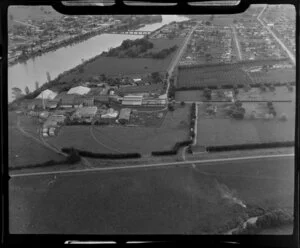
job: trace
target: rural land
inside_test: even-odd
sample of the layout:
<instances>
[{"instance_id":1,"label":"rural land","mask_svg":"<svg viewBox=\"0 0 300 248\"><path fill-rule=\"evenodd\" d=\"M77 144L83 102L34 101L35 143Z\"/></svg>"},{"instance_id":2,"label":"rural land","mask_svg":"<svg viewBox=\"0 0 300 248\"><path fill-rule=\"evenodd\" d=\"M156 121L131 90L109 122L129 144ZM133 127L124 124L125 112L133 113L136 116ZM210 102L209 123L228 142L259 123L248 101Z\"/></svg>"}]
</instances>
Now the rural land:
<instances>
[{"instance_id":1,"label":"rural land","mask_svg":"<svg viewBox=\"0 0 300 248\"><path fill-rule=\"evenodd\" d=\"M192 15L181 21L172 21L153 30L140 30L161 22L166 18L160 15L65 16L56 12L50 7L17 7L9 13L9 66L25 66L28 61L40 56L46 56L55 50L78 44L100 35L141 35L135 39L124 39L120 45L108 49L68 70L62 72L55 78L51 79L51 71L47 72L47 82L35 82L35 89L31 90L25 85L11 89L14 98L8 106L8 153L10 208L10 229L11 233L114 234L246 234L293 233L294 155L296 111L295 10L291 6L255 5L243 13L228 16L214 15Z\"/></svg>"}]
</instances>

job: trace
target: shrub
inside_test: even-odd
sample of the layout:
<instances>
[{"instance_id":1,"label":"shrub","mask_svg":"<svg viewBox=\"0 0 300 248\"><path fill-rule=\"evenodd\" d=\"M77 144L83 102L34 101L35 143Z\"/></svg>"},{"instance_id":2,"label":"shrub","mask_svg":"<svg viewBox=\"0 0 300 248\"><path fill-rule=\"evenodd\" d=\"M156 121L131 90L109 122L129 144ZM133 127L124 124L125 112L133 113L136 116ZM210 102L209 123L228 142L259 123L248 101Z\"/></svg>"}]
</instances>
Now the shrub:
<instances>
[{"instance_id":1,"label":"shrub","mask_svg":"<svg viewBox=\"0 0 300 248\"><path fill-rule=\"evenodd\" d=\"M283 121L287 121L288 119L288 118L287 114L284 113L283 112L279 118L279 120Z\"/></svg>"},{"instance_id":2,"label":"shrub","mask_svg":"<svg viewBox=\"0 0 300 248\"><path fill-rule=\"evenodd\" d=\"M185 106L185 102L183 101L179 104L181 104L181 106Z\"/></svg>"},{"instance_id":3,"label":"shrub","mask_svg":"<svg viewBox=\"0 0 300 248\"><path fill-rule=\"evenodd\" d=\"M240 108L241 106L242 108L242 102L238 100L239 101L237 101L234 103L236 107Z\"/></svg>"}]
</instances>

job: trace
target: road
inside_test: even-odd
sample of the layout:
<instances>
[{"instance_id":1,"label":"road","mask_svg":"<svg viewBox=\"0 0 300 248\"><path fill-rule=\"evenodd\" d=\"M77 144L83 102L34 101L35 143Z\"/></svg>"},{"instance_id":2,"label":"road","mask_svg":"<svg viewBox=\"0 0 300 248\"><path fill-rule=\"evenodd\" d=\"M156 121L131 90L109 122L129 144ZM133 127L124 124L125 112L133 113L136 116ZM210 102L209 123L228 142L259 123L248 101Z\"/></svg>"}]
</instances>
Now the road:
<instances>
[{"instance_id":1,"label":"road","mask_svg":"<svg viewBox=\"0 0 300 248\"><path fill-rule=\"evenodd\" d=\"M261 11L257 17L257 19L268 31L274 38L277 41L284 51L286 51L286 52L294 65L296 64L296 61L295 56L286 46L276 35L271 29L271 28L264 23L261 19L261 16L264 12L267 7L267 5L265 5L262 11Z\"/></svg>"},{"instance_id":2,"label":"road","mask_svg":"<svg viewBox=\"0 0 300 248\"><path fill-rule=\"evenodd\" d=\"M192 28L185 40L180 49L175 56L172 61L170 66L168 70L168 76L169 74L167 81L167 86L166 93L168 93L170 85L170 79L173 72L175 68L179 62L180 59L194 31L198 26L198 24Z\"/></svg>"},{"instance_id":3,"label":"road","mask_svg":"<svg viewBox=\"0 0 300 248\"><path fill-rule=\"evenodd\" d=\"M196 162L195 166L144 168L128 170L103 170L81 173L70 173L29 177L14 177L9 182L10 212L10 233L20 233L99 234L149 234L153 233L168 234L185 234L212 233L218 230L224 232L223 227L240 215L250 212L258 206L265 209L276 207L292 209L293 203L293 189L294 165L292 157L274 157L265 159L259 158L255 159L235 160L202 163ZM237 197L248 207L243 209L234 203Z\"/></svg>"},{"instance_id":4,"label":"road","mask_svg":"<svg viewBox=\"0 0 300 248\"><path fill-rule=\"evenodd\" d=\"M48 175L63 174L75 174L82 173L106 171L127 170L140 169L144 168L167 167L173 167L184 166L192 164L199 164L217 163L221 163L233 161L254 160L260 159L279 158L285 157L288 158L293 158L295 154L279 154L277 155L272 155L250 156L246 157L224 158L219 159L199 160L187 161L171 162L161 163L136 165L122 166L106 167L94 168L74 170L45 172L23 173L14 174L10 174L11 177L18 177L41 176Z\"/></svg>"},{"instance_id":5,"label":"road","mask_svg":"<svg viewBox=\"0 0 300 248\"><path fill-rule=\"evenodd\" d=\"M232 25L231 26L234 36L235 42L237 48L239 59L240 60L242 60L242 54L240 48L240 44L238 40L238 37L237 36L235 27Z\"/></svg>"}]
</instances>

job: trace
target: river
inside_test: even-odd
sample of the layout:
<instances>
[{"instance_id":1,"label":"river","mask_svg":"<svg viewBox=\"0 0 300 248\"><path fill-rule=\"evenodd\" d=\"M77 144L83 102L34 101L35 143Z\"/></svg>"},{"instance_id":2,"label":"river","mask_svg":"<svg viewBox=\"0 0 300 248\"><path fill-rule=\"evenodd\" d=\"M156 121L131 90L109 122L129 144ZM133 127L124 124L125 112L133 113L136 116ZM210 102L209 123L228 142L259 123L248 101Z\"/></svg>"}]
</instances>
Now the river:
<instances>
[{"instance_id":1,"label":"river","mask_svg":"<svg viewBox=\"0 0 300 248\"><path fill-rule=\"evenodd\" d=\"M33 59L26 60L26 63L19 63L9 67L8 70L8 85L9 93L8 97L10 102L13 98L10 90L14 87L18 87L24 92L25 87L28 86L31 92L35 89L35 82L38 81L40 86L46 82L47 78L46 74L48 71L52 79L56 78L59 74L76 66L82 62L82 59L87 60L111 48L119 46L124 39L131 39L131 40L143 37L142 35L105 34L101 34L76 44L67 46L44 54ZM189 19L187 17L174 15L162 15L162 22L147 25L137 30L142 31L153 31L168 23L175 21L184 21Z\"/></svg>"}]
</instances>

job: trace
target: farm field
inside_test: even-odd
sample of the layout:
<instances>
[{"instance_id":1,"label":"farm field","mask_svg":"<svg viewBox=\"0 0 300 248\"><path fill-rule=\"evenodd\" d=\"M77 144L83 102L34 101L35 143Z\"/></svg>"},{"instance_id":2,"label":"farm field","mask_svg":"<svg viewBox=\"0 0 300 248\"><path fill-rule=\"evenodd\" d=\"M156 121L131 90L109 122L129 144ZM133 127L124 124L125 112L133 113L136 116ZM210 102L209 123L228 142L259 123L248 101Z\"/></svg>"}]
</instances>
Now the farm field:
<instances>
[{"instance_id":1,"label":"farm field","mask_svg":"<svg viewBox=\"0 0 300 248\"><path fill-rule=\"evenodd\" d=\"M184 68L178 70L178 75L177 88L184 87L190 87L205 86L233 84L250 84L251 80L246 73L239 68L237 68L226 66L217 66L213 68L209 67Z\"/></svg>"},{"instance_id":2,"label":"farm field","mask_svg":"<svg viewBox=\"0 0 300 248\"><path fill-rule=\"evenodd\" d=\"M229 145L251 143L266 143L271 142L292 141L294 140L295 126L295 104L291 103L273 103L275 111L277 112L277 116L272 120L264 120L262 118L267 111L266 103L242 103L246 111L244 120L235 120L228 117L220 110L215 117L208 118L204 113L205 106L199 105L198 133L197 140L197 145L202 146L214 146ZM278 120L278 117L283 113L287 114L288 120L284 122ZM254 109L256 112L258 119L250 120L250 115ZM223 108L219 105L218 109Z\"/></svg>"},{"instance_id":3,"label":"farm field","mask_svg":"<svg viewBox=\"0 0 300 248\"><path fill-rule=\"evenodd\" d=\"M204 94L203 96L203 91L197 90L191 90L189 91L176 91L175 96L175 100L178 101L201 101L205 99Z\"/></svg>"},{"instance_id":4,"label":"farm field","mask_svg":"<svg viewBox=\"0 0 300 248\"><path fill-rule=\"evenodd\" d=\"M290 68L285 68L283 69L278 69L274 70L274 69L267 72L249 72L249 74L254 84L255 83L259 83L263 82L266 83L283 82L281 83L290 82L294 82L296 79L296 70L295 68L289 69Z\"/></svg>"},{"instance_id":5,"label":"farm field","mask_svg":"<svg viewBox=\"0 0 300 248\"><path fill-rule=\"evenodd\" d=\"M69 176L58 176L51 186L47 184L52 180L54 176L12 178L9 182L9 195L10 233L20 233L103 234L212 234L221 233L236 227L238 219L244 219L261 213L259 207L267 210L277 208L281 208L291 213L293 209L293 194L294 164L293 159L273 159L242 161L236 161L219 164L202 164L193 168L189 166L180 168L176 167L129 170L106 172L80 173ZM234 201L234 197L244 203L248 208L243 208Z\"/></svg>"},{"instance_id":6,"label":"farm field","mask_svg":"<svg viewBox=\"0 0 300 248\"><path fill-rule=\"evenodd\" d=\"M9 162L8 167L15 167L33 164L43 163L49 160L55 160L60 161L66 158L45 147L40 143L32 138L26 136L17 128L16 123L16 113L9 113L9 119L8 142L8 149L9 153L8 162ZM25 130L32 134L29 126L25 126ZM37 139L38 135L33 137Z\"/></svg>"},{"instance_id":7,"label":"farm field","mask_svg":"<svg viewBox=\"0 0 300 248\"><path fill-rule=\"evenodd\" d=\"M239 92L237 96L237 99L241 101L250 101L252 100L257 101L261 100L262 101L291 101L295 102L295 98L296 96L295 91L295 87L293 86L294 89L293 92L289 92L287 88L288 87L275 87L275 91L273 92L272 92L268 90L266 92L262 92L259 88L253 88L247 92L246 93L244 89L239 89Z\"/></svg>"},{"instance_id":8,"label":"farm field","mask_svg":"<svg viewBox=\"0 0 300 248\"><path fill-rule=\"evenodd\" d=\"M190 106L186 105L185 107L179 107L173 112L168 112L164 118L163 122L160 127L133 127L111 126L73 126L63 127L60 131L58 136L49 138L48 142L59 148L73 146L74 148L86 150L98 153L119 153L138 152L144 154L149 154L153 151L171 149L176 142L186 140L188 136Z\"/></svg>"},{"instance_id":9,"label":"farm field","mask_svg":"<svg viewBox=\"0 0 300 248\"><path fill-rule=\"evenodd\" d=\"M128 93L143 93L145 92L149 93L149 92L153 93L157 92L156 93L160 94L163 89L163 85L162 83L158 83L156 84L144 85L138 86L134 86L120 87L118 90L118 92L127 94Z\"/></svg>"},{"instance_id":10,"label":"farm field","mask_svg":"<svg viewBox=\"0 0 300 248\"><path fill-rule=\"evenodd\" d=\"M286 59L269 59L271 60L251 61L246 61L237 63L229 64L218 64L191 66L185 66L179 67L178 73L177 86L178 88L183 87L191 87L216 85L221 85L228 84L232 85L237 84L249 84L257 82L264 82L263 78L257 77L256 82L250 74L245 72L243 69L253 66L262 65L271 65L286 61ZM295 81L295 74L292 75L291 71L290 71L282 77L287 81ZM272 75L272 82L277 82L276 75Z\"/></svg>"}]
</instances>

